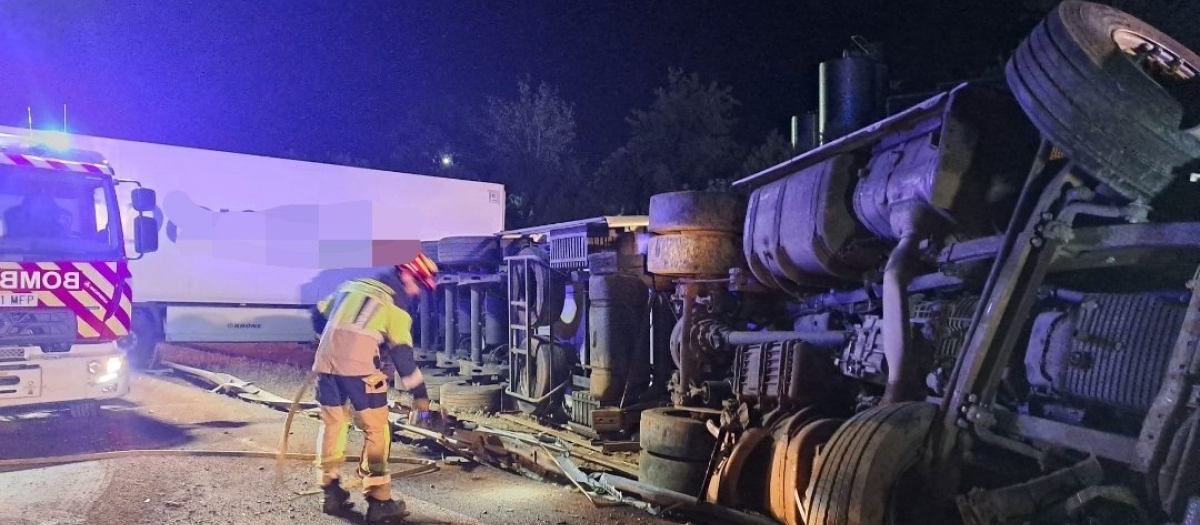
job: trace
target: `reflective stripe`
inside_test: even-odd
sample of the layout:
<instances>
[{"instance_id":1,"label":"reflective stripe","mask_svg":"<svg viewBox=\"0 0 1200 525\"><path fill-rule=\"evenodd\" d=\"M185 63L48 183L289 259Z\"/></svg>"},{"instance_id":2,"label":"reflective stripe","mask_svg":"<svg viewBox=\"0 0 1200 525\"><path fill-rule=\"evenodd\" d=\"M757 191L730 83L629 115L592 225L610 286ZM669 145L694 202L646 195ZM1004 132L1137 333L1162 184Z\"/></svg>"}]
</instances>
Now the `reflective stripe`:
<instances>
[{"instance_id":1,"label":"reflective stripe","mask_svg":"<svg viewBox=\"0 0 1200 525\"><path fill-rule=\"evenodd\" d=\"M363 482L362 483L363 487L370 487L387 485L391 483L391 477L390 473L377 476L367 476L362 478Z\"/></svg>"},{"instance_id":2,"label":"reflective stripe","mask_svg":"<svg viewBox=\"0 0 1200 525\"><path fill-rule=\"evenodd\" d=\"M357 327L364 329L379 311L381 307L380 302L368 296L364 301L353 324Z\"/></svg>"}]
</instances>

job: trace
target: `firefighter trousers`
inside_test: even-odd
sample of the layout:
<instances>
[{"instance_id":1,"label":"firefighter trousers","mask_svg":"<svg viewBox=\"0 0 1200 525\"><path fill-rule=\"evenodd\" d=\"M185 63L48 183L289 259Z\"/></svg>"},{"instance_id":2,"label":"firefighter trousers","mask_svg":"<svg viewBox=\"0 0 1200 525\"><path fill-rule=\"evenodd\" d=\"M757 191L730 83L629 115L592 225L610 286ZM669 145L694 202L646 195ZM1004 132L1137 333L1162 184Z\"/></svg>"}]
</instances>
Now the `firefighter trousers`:
<instances>
[{"instance_id":1,"label":"firefighter trousers","mask_svg":"<svg viewBox=\"0 0 1200 525\"><path fill-rule=\"evenodd\" d=\"M354 411L354 421L364 434L362 460L358 466L357 473L361 477L364 495L380 500L391 500L391 479L388 460L390 456L391 435L388 416L386 375L379 373L368 376L342 376L322 373L318 375L316 393L321 423L318 439L317 465L321 470L320 484L324 486L340 477L340 471L345 459L349 427L351 422L350 406Z\"/></svg>"}]
</instances>

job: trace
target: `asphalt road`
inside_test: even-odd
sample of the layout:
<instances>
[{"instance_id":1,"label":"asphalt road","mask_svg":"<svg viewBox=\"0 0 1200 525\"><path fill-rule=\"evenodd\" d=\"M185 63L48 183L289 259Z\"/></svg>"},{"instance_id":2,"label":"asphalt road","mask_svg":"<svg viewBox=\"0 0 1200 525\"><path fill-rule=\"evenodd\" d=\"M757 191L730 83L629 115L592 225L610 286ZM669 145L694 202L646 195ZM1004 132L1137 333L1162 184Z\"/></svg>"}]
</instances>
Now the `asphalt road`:
<instances>
[{"instance_id":1,"label":"asphalt road","mask_svg":"<svg viewBox=\"0 0 1200 525\"><path fill-rule=\"evenodd\" d=\"M325 516L319 512L317 496L296 496L293 492L316 488L316 470L310 465L295 461L279 467L270 459L171 457L146 456L36 468L0 470L0 524L27 525L93 524L283 524L292 525L356 523L353 519ZM209 392L176 378L135 376L130 395L119 403L105 404L100 417L90 420L72 419L65 413L36 413L0 419L0 459L44 457L119 450L166 449L276 451L285 417L281 412ZM597 509L571 488L538 482L485 466L442 466L440 471L394 481L395 493L409 504L411 524L593 524L631 525L669 523L627 507ZM291 451L310 452L316 433L316 421L298 417L291 439ZM393 455L421 456L420 450L396 444ZM360 495L355 494L356 510L366 510ZM352 468L348 465L344 473L352 480Z\"/></svg>"}]
</instances>

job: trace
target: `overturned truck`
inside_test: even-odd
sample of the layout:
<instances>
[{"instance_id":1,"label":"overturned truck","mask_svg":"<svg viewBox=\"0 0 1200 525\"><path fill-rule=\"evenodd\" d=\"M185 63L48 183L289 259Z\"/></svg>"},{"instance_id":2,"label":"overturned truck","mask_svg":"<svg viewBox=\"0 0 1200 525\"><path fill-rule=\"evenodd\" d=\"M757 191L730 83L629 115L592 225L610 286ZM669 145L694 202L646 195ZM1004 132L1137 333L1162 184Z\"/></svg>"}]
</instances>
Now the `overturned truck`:
<instances>
[{"instance_id":1,"label":"overturned truck","mask_svg":"<svg viewBox=\"0 0 1200 525\"><path fill-rule=\"evenodd\" d=\"M906 523L1158 523L1197 518L1200 472L1197 400L1200 365L1200 166L1200 58L1167 36L1123 13L1096 4L1064 1L1017 50L1006 71L1008 89L966 84L736 183L750 192L740 224L734 196L685 193L656 195L651 202L648 271L676 278L671 300L680 318L670 341L677 371L671 382L673 408L648 412L642 417L643 478L726 505L760 511L784 523L815 525Z\"/></svg>"},{"instance_id":2,"label":"overturned truck","mask_svg":"<svg viewBox=\"0 0 1200 525\"><path fill-rule=\"evenodd\" d=\"M1064 2L1017 49L1006 70L1007 85L964 84L736 183L742 193L681 192L655 195L646 221L605 218L508 233L502 267L508 337L493 361L504 364L506 397L521 409L599 439L639 439L641 481L727 506L762 513L789 525L1081 523L1200 523L1200 115L1200 57L1152 27L1109 7L1071 0Z\"/></svg>"}]
</instances>

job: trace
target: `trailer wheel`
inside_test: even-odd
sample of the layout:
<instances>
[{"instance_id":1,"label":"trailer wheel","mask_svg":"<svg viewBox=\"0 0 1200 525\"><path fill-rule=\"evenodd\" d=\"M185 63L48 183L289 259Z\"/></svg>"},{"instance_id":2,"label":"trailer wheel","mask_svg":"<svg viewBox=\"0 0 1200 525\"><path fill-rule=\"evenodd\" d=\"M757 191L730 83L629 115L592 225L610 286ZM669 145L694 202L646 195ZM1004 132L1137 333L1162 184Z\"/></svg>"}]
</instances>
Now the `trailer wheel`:
<instances>
[{"instance_id":1,"label":"trailer wheel","mask_svg":"<svg viewBox=\"0 0 1200 525\"><path fill-rule=\"evenodd\" d=\"M454 382L441 385L439 404L446 412L476 412L489 413L494 412L499 408L501 393L503 389L503 385L474 385L463 382Z\"/></svg>"},{"instance_id":2,"label":"trailer wheel","mask_svg":"<svg viewBox=\"0 0 1200 525\"><path fill-rule=\"evenodd\" d=\"M663 457L643 450L639 457L638 481L653 486L693 496L697 495L702 485L708 464L707 460L703 461L697 461L681 460Z\"/></svg>"},{"instance_id":3,"label":"trailer wheel","mask_svg":"<svg viewBox=\"0 0 1200 525\"><path fill-rule=\"evenodd\" d=\"M433 375L432 373L428 375L422 374L430 400L436 402L440 400L442 386L448 383L458 382L460 378L459 376L438 373Z\"/></svg>"},{"instance_id":4,"label":"trailer wheel","mask_svg":"<svg viewBox=\"0 0 1200 525\"><path fill-rule=\"evenodd\" d=\"M533 275L525 277L531 280L534 294L530 308L530 314L536 324L543 325L550 324L555 316L561 313L565 303L564 288L566 283L564 278L560 272L550 268L548 254L542 249L535 247L526 247L518 253L522 256L536 256L544 263L531 266Z\"/></svg>"},{"instance_id":5,"label":"trailer wheel","mask_svg":"<svg viewBox=\"0 0 1200 525\"><path fill-rule=\"evenodd\" d=\"M816 457L811 482L804 498L807 504L806 525L881 525L898 522L897 518L908 515L908 503L930 506L924 498L905 498L898 494L901 490L918 490L922 484L910 482L912 467L919 457L924 439L938 410L935 405L921 401L883 405L858 414L837 430Z\"/></svg>"},{"instance_id":6,"label":"trailer wheel","mask_svg":"<svg viewBox=\"0 0 1200 525\"><path fill-rule=\"evenodd\" d=\"M652 233L663 234L691 231L722 232L740 234L744 226L746 203L742 196L736 193L693 191L681 191L653 195L650 200L649 209L649 229Z\"/></svg>"},{"instance_id":7,"label":"trailer wheel","mask_svg":"<svg viewBox=\"0 0 1200 525\"><path fill-rule=\"evenodd\" d=\"M119 341L119 347L125 351L129 365L133 369L143 370L156 365L156 350L158 345L163 339L162 330L156 316L146 309L135 309L132 316L130 333Z\"/></svg>"},{"instance_id":8,"label":"trailer wheel","mask_svg":"<svg viewBox=\"0 0 1200 525\"><path fill-rule=\"evenodd\" d=\"M741 266L742 256L739 238L727 233L688 232L659 235L650 238L647 259L647 268L651 273L668 276L706 275L710 276L727 275L730 269Z\"/></svg>"},{"instance_id":9,"label":"trailer wheel","mask_svg":"<svg viewBox=\"0 0 1200 525\"><path fill-rule=\"evenodd\" d=\"M92 400L73 402L69 407L69 413L71 417L85 419L99 416L100 412L99 402Z\"/></svg>"},{"instance_id":10,"label":"trailer wheel","mask_svg":"<svg viewBox=\"0 0 1200 525\"><path fill-rule=\"evenodd\" d=\"M1129 199L1153 200L1175 179L1193 171L1200 156L1200 137L1185 131L1200 125L1200 57L1172 38L1128 14L1106 6L1075 0L1063 1L1020 46L1006 68L1006 79L1016 98L1037 128L1077 164Z\"/></svg>"},{"instance_id":11,"label":"trailer wheel","mask_svg":"<svg viewBox=\"0 0 1200 525\"><path fill-rule=\"evenodd\" d=\"M640 448L661 457L682 460L707 462L715 445L715 439L706 427L706 421L719 415L716 411L681 408L656 408L643 411L640 420Z\"/></svg>"},{"instance_id":12,"label":"trailer wheel","mask_svg":"<svg viewBox=\"0 0 1200 525\"><path fill-rule=\"evenodd\" d=\"M498 264L502 259L498 239L488 236L463 236L461 237L449 237L439 240L437 247L438 263L447 266L493 266Z\"/></svg>"}]
</instances>

